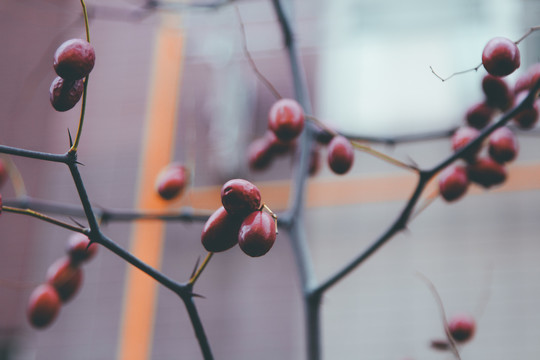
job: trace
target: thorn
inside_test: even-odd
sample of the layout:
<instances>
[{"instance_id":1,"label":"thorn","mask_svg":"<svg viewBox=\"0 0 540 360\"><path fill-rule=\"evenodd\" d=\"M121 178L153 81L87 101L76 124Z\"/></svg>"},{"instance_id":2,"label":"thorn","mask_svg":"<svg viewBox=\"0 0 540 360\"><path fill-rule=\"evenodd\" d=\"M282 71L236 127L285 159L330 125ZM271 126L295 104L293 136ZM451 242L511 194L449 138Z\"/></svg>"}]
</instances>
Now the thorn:
<instances>
[{"instance_id":1,"label":"thorn","mask_svg":"<svg viewBox=\"0 0 540 360\"><path fill-rule=\"evenodd\" d=\"M68 132L70 147L74 146L73 145L73 142L71 134L69 129L68 127Z\"/></svg>"},{"instance_id":2,"label":"thorn","mask_svg":"<svg viewBox=\"0 0 540 360\"><path fill-rule=\"evenodd\" d=\"M191 274L190 278L193 278L195 275L198 269L200 261L200 256L198 257L193 270Z\"/></svg>"},{"instance_id":3,"label":"thorn","mask_svg":"<svg viewBox=\"0 0 540 360\"><path fill-rule=\"evenodd\" d=\"M195 293L190 293L191 298L192 297L196 297L199 298L206 299L206 297L202 295Z\"/></svg>"},{"instance_id":4,"label":"thorn","mask_svg":"<svg viewBox=\"0 0 540 360\"><path fill-rule=\"evenodd\" d=\"M85 166L85 164L78 161L75 161L76 164L83 166Z\"/></svg>"},{"instance_id":5,"label":"thorn","mask_svg":"<svg viewBox=\"0 0 540 360\"><path fill-rule=\"evenodd\" d=\"M84 228L86 227L72 217L69 217L71 221L72 221L81 228L85 229Z\"/></svg>"}]
</instances>

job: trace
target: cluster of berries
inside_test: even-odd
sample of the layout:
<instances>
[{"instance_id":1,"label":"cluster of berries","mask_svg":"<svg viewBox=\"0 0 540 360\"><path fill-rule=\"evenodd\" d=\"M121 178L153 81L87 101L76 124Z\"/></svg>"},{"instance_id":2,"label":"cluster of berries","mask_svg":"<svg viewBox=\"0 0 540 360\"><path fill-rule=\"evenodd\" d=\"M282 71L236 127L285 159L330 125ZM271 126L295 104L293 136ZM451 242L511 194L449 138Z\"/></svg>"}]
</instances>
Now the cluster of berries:
<instances>
[{"instance_id":1,"label":"cluster of berries","mask_svg":"<svg viewBox=\"0 0 540 360\"><path fill-rule=\"evenodd\" d=\"M295 148L295 143L296 139L301 133L304 127L305 117L304 111L300 104L292 99L283 98L277 101L272 105L268 115L268 131L261 137L254 140L251 144L248 150L248 162L251 169L256 170L263 170L267 168L276 156L285 154ZM334 136L325 130L321 130L319 134L316 138L317 142L322 145L328 145L328 156L327 161L330 168L335 174L345 174L352 166L354 159L354 150L351 144L344 136L338 135ZM320 157L318 145L312 149L309 170L310 175L315 174L319 168L319 161Z\"/></svg>"},{"instance_id":2,"label":"cluster of berries","mask_svg":"<svg viewBox=\"0 0 540 360\"><path fill-rule=\"evenodd\" d=\"M56 318L62 305L72 299L81 286L83 277L81 265L94 257L97 251L97 244L91 244L89 239L86 235L79 233L75 233L68 240L66 251L67 255L54 262L48 269L46 275L46 282L36 287L31 294L29 300L27 308L27 313L28 319L31 325L36 328L44 328L51 324Z\"/></svg>"},{"instance_id":3,"label":"cluster of berries","mask_svg":"<svg viewBox=\"0 0 540 360\"><path fill-rule=\"evenodd\" d=\"M75 106L80 99L84 90L84 78L90 73L94 66L95 62L95 52L93 46L87 41L80 39L70 39L59 46L55 52L53 66L58 76L53 81L50 87L50 101L55 110L63 112L69 110Z\"/></svg>"},{"instance_id":4,"label":"cluster of berries","mask_svg":"<svg viewBox=\"0 0 540 360\"><path fill-rule=\"evenodd\" d=\"M241 250L249 256L258 257L267 253L272 247L276 239L277 229L275 214L264 211L266 207L261 202L261 195L259 189L249 181L242 179L231 179L223 185L221 191L221 198L222 206L211 215L204 226L201 237L202 246L209 252L221 252L229 249L238 244Z\"/></svg>"},{"instance_id":5,"label":"cluster of berries","mask_svg":"<svg viewBox=\"0 0 540 360\"><path fill-rule=\"evenodd\" d=\"M520 103L540 78L540 64L536 64L527 70L516 82L512 90L504 78L516 70L520 65L520 56L518 46L509 39L498 37L489 41L485 47L482 56L483 64L488 73L482 80L482 87L485 99L469 108L465 116L465 124L454 133L451 140L453 150L458 151L477 137L482 129L486 127L498 113L503 112ZM454 164L443 170L439 177L439 192L446 201L456 201L465 194L471 181L485 188L501 184L507 179L505 164L515 159L519 150L519 146L516 136L506 125L492 132L488 138L485 148L481 144L472 148L461 156L464 162ZM536 100L531 106L522 110L512 120L517 127L524 130L530 129L537 123L539 116L539 100ZM487 149L481 154L482 148Z\"/></svg>"}]
</instances>

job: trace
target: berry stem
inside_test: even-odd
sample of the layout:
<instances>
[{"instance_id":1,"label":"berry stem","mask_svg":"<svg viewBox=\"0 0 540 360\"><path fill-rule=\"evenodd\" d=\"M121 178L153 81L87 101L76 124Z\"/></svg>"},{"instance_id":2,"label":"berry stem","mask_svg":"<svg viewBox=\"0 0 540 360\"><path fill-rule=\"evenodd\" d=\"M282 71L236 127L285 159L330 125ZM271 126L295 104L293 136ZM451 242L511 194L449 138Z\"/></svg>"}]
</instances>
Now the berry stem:
<instances>
[{"instance_id":1,"label":"berry stem","mask_svg":"<svg viewBox=\"0 0 540 360\"><path fill-rule=\"evenodd\" d=\"M277 215L265 204L263 204L262 203L261 210L264 209L271 215L274 220L275 226L275 233L278 234L278 219Z\"/></svg>"},{"instance_id":2,"label":"berry stem","mask_svg":"<svg viewBox=\"0 0 540 360\"><path fill-rule=\"evenodd\" d=\"M407 164L396 159L390 156L376 150L366 145L361 144L357 141L349 140L353 146L357 149L387 162L396 166L403 168L407 170L411 170L416 172L420 171L415 166Z\"/></svg>"},{"instance_id":3,"label":"berry stem","mask_svg":"<svg viewBox=\"0 0 540 360\"><path fill-rule=\"evenodd\" d=\"M208 252L203 262L199 267L195 273L190 279L188 283L191 286L193 286L204 270L207 265L210 261L214 253L212 252Z\"/></svg>"}]
</instances>

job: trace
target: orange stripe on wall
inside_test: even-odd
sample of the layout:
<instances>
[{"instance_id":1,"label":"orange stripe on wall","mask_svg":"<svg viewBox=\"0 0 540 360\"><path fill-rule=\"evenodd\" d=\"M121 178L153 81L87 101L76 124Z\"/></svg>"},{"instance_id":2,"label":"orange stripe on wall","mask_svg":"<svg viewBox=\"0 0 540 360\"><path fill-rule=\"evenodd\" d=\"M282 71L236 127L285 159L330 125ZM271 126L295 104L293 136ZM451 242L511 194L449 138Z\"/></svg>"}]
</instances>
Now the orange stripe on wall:
<instances>
[{"instance_id":1,"label":"orange stripe on wall","mask_svg":"<svg viewBox=\"0 0 540 360\"><path fill-rule=\"evenodd\" d=\"M178 29L163 27L157 33L156 46L154 53L153 71L145 126L140 170L135 196L138 208L161 210L168 207L167 203L158 198L154 190L154 181L161 168L170 162L174 147L174 139L182 60L183 35ZM121 360L142 360L150 358L152 344L155 309L157 298L157 282L134 267L129 266L127 270L117 358ZM152 267L159 268L161 264L164 228L164 224L159 222L135 222L132 228L131 252Z\"/></svg>"}]
</instances>

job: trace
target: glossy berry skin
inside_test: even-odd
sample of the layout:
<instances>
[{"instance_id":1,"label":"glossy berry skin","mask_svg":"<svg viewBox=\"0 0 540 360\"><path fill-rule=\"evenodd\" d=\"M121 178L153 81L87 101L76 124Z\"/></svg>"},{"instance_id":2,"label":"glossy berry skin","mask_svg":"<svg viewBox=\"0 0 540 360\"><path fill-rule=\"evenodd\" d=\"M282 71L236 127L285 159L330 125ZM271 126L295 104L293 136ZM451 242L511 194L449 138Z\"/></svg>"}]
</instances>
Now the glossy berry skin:
<instances>
[{"instance_id":1,"label":"glossy berry skin","mask_svg":"<svg viewBox=\"0 0 540 360\"><path fill-rule=\"evenodd\" d=\"M489 74L496 76L505 76L510 74L520 67L520 53L519 49L515 43L508 39L503 37L496 37L487 42L482 54L482 63Z\"/></svg>"},{"instance_id":2,"label":"glossy berry skin","mask_svg":"<svg viewBox=\"0 0 540 360\"><path fill-rule=\"evenodd\" d=\"M451 335L454 340L459 343L463 343L469 340L474 336L476 328L476 324L475 319L471 316L467 314L459 314L454 316L449 320L448 324L448 328Z\"/></svg>"},{"instance_id":3,"label":"glossy berry skin","mask_svg":"<svg viewBox=\"0 0 540 360\"><path fill-rule=\"evenodd\" d=\"M490 106L497 108L503 111L508 110L512 106L513 102L513 93L510 89L506 82L503 78L488 74L483 77L482 83L482 87L483 91L486 96L486 103Z\"/></svg>"},{"instance_id":4,"label":"glossy berry skin","mask_svg":"<svg viewBox=\"0 0 540 360\"><path fill-rule=\"evenodd\" d=\"M469 178L466 170L464 166L458 165L450 165L441 172L439 176L439 191L441 195L446 201L451 202L456 200L462 197L467 191L469 184Z\"/></svg>"},{"instance_id":5,"label":"glossy berry skin","mask_svg":"<svg viewBox=\"0 0 540 360\"><path fill-rule=\"evenodd\" d=\"M274 103L270 110L268 117L268 125L270 130L274 132L278 139L285 142L289 142L299 136L303 129L305 120L304 117L304 112L299 103L292 99L280 99Z\"/></svg>"},{"instance_id":6,"label":"glossy berry skin","mask_svg":"<svg viewBox=\"0 0 540 360\"><path fill-rule=\"evenodd\" d=\"M56 318L60 310L61 302L57 292L50 284L43 284L36 287L30 296L27 308L27 316L30 323L33 327L40 329L49 326Z\"/></svg>"},{"instance_id":7,"label":"glossy berry skin","mask_svg":"<svg viewBox=\"0 0 540 360\"><path fill-rule=\"evenodd\" d=\"M155 186L156 191L161 198L165 200L171 200L177 198L182 194L188 183L188 177L189 177L187 169L181 164L177 163L172 163L161 170L156 179Z\"/></svg>"},{"instance_id":8,"label":"glossy berry skin","mask_svg":"<svg viewBox=\"0 0 540 360\"><path fill-rule=\"evenodd\" d=\"M238 242L239 246L244 253L252 257L259 257L265 255L272 247L276 238L276 231L274 219L271 215L263 211L255 211L248 215L242 223L238 237Z\"/></svg>"},{"instance_id":9,"label":"glossy berry skin","mask_svg":"<svg viewBox=\"0 0 540 360\"><path fill-rule=\"evenodd\" d=\"M502 127L495 130L489 137L488 153L492 159L499 163L509 162L515 159L518 153L519 148L519 144L515 135L508 127Z\"/></svg>"},{"instance_id":10,"label":"glossy berry skin","mask_svg":"<svg viewBox=\"0 0 540 360\"><path fill-rule=\"evenodd\" d=\"M64 112L73 108L81 98L84 88L84 82L82 79L76 80L66 80L58 76L53 81L50 87L50 101L54 109L60 112Z\"/></svg>"},{"instance_id":11,"label":"glossy berry skin","mask_svg":"<svg viewBox=\"0 0 540 360\"><path fill-rule=\"evenodd\" d=\"M261 207L261 195L259 190L255 185L248 181L243 179L233 179L228 181L222 186L221 193L221 198L222 204L226 211L232 215L245 216Z\"/></svg>"},{"instance_id":12,"label":"glossy berry skin","mask_svg":"<svg viewBox=\"0 0 540 360\"><path fill-rule=\"evenodd\" d=\"M230 249L238 243L238 235L242 222L244 218L242 217L232 215L227 212L224 207L221 207L214 212L206 222L201 235L201 241L204 248L210 252L221 252Z\"/></svg>"},{"instance_id":13,"label":"glossy berry skin","mask_svg":"<svg viewBox=\"0 0 540 360\"><path fill-rule=\"evenodd\" d=\"M98 250L98 246L95 242L89 246L90 240L87 236L81 233L74 233L69 237L67 245L66 251L70 259L72 264L79 264L87 261L93 258L96 254Z\"/></svg>"},{"instance_id":14,"label":"glossy berry skin","mask_svg":"<svg viewBox=\"0 0 540 360\"><path fill-rule=\"evenodd\" d=\"M339 135L334 137L331 141L328 146L328 156L327 160L330 168L334 173L339 174L344 174L348 172L352 166L354 161L354 150L352 144L343 136Z\"/></svg>"},{"instance_id":15,"label":"glossy berry skin","mask_svg":"<svg viewBox=\"0 0 540 360\"><path fill-rule=\"evenodd\" d=\"M95 52L93 46L83 39L69 39L58 47L54 55L54 60L53 65L56 72L59 76L67 80L77 80L86 77L93 69L95 62Z\"/></svg>"},{"instance_id":16,"label":"glossy berry skin","mask_svg":"<svg viewBox=\"0 0 540 360\"><path fill-rule=\"evenodd\" d=\"M468 144L480 135L480 131L475 128L467 126L465 126L457 129L455 133L452 135L451 142L452 151L456 152ZM478 146L474 146L463 154L462 158L468 161L474 161L481 148L481 144L478 144Z\"/></svg>"},{"instance_id":17,"label":"glossy berry skin","mask_svg":"<svg viewBox=\"0 0 540 360\"><path fill-rule=\"evenodd\" d=\"M491 120L495 112L494 108L488 105L484 102L480 102L472 106L467 110L465 119L468 125L477 129L483 129Z\"/></svg>"},{"instance_id":18,"label":"glossy berry skin","mask_svg":"<svg viewBox=\"0 0 540 360\"><path fill-rule=\"evenodd\" d=\"M47 283L54 287L57 292L60 299L64 303L72 299L73 297L81 287L83 277L81 268L70 261L69 257L59 259L52 264L47 271Z\"/></svg>"},{"instance_id":19,"label":"glossy berry skin","mask_svg":"<svg viewBox=\"0 0 540 360\"><path fill-rule=\"evenodd\" d=\"M470 181L475 183L483 187L488 188L497 185L501 184L505 181L507 177L507 173L505 167L489 157L482 157L477 159L474 163L467 166L467 171Z\"/></svg>"},{"instance_id":20,"label":"glossy berry skin","mask_svg":"<svg viewBox=\"0 0 540 360\"><path fill-rule=\"evenodd\" d=\"M525 108L518 113L513 119L514 123L521 129L526 130L533 128L537 122L540 115L540 108L537 99L533 104L533 105ZM516 95L516 105L522 102L528 94L525 90Z\"/></svg>"}]
</instances>

